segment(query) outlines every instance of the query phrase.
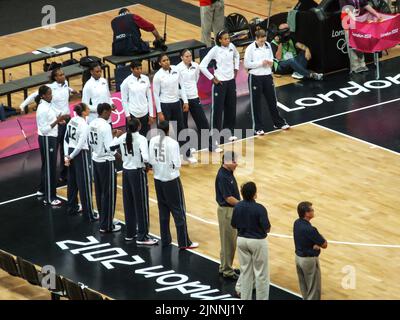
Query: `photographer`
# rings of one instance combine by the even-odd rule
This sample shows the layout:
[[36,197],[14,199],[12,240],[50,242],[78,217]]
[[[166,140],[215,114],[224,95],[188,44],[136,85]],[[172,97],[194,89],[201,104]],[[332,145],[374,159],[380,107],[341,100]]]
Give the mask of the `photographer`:
[[111,23],[113,34],[112,55],[127,56],[134,54],[149,52],[150,50],[149,44],[141,39],[141,34],[140,29],[151,33],[155,36],[154,46],[161,48],[164,44],[164,41],[157,30],[154,25],[136,14],[132,14],[127,8],[124,8],[119,11],[119,15],[113,19]]
[[275,73],[283,75],[292,73],[292,77],[296,79],[302,79],[304,78],[316,80],[322,80],[324,75],[313,72],[307,69],[308,62],[312,57],[310,49],[302,43],[296,41],[290,31],[288,24],[280,24],[278,32],[271,44],[275,59],[274,60],[274,67]]

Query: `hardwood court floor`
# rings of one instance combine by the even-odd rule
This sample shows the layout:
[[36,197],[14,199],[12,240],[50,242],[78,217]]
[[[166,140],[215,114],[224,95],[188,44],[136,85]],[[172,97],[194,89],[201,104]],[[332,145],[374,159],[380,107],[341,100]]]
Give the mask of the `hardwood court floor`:
[[[400,244],[397,234],[399,227],[398,211],[399,199],[396,188],[399,184],[397,156],[380,149],[372,149],[367,145],[316,127],[312,125],[305,125],[280,133],[272,133],[264,137],[254,139],[256,148],[255,169],[251,174],[241,166],[236,173],[239,183],[255,179],[259,189],[259,201],[268,207],[274,234],[291,235],[292,224],[296,216],[295,207],[298,202],[307,199],[314,203],[317,217],[313,222],[328,240],[380,244]],[[397,299],[400,293],[400,280],[396,269],[400,261],[395,248],[331,244],[321,257],[323,277],[323,299]],[[118,10],[112,11],[59,24],[55,30],[36,30],[0,37],[0,58],[18,54],[51,44],[74,41],[87,45],[92,55],[103,56],[111,54],[111,35],[110,22]],[[218,259],[219,246],[218,229],[216,222],[216,205],[214,199],[214,180],[218,165],[197,165],[182,168],[182,179],[185,191],[187,209],[195,218],[188,214],[189,230],[193,241],[199,241],[201,245],[198,251]],[[270,251],[271,278],[274,283],[298,292],[298,287],[294,264],[293,240],[289,238],[269,236]],[[28,285],[22,280],[10,277],[0,272],[0,299],[34,299],[38,296],[48,300],[48,293]],[[168,26],[169,42],[200,37],[200,28],[170,16]],[[163,27],[163,14],[143,6],[133,6],[136,13],[152,20],[160,31]],[[349,265],[356,268],[356,290],[344,290],[341,285],[344,274],[342,268]],[[246,3],[245,8],[262,13],[267,12],[266,1],[255,0]],[[156,203],[151,201],[152,232],[159,235],[158,216]],[[298,1],[273,1],[273,10],[286,11]],[[28,75],[27,66],[11,69],[14,80]],[[119,189],[117,217],[123,219],[121,193]],[[156,199],[151,173],[149,179],[151,199]],[[22,95],[13,95],[14,106],[22,102]],[[242,2],[238,0],[226,0],[226,4],[242,6]],[[41,63],[35,63],[33,73],[41,73]],[[80,79],[73,79],[72,87],[81,88]],[[399,48],[390,50],[390,57],[398,55]],[[227,12],[242,12],[238,9],[227,6]],[[256,15],[247,12],[250,19]],[[143,33],[145,39],[150,39],[148,34]],[[285,81],[292,81],[290,77],[284,77]],[[284,83],[277,79],[276,85]]]
[[[400,277],[397,271],[400,259],[396,248],[373,246],[377,244],[393,245],[400,244],[398,232],[400,227],[398,186],[400,182],[398,174],[398,155],[343,136],[311,124],[296,126],[287,132],[274,132],[266,136],[235,143],[235,151],[241,146],[246,153],[254,151],[254,167],[251,158],[243,157],[235,174],[239,184],[251,180],[256,182],[258,187],[258,201],[267,207],[272,226],[269,242],[270,247],[269,258],[272,282],[299,293],[294,261],[294,246],[291,238],[293,221],[297,218],[296,207],[299,201],[313,201],[316,217],[312,222],[328,240],[330,246],[321,253],[323,288],[323,299],[398,299],[400,292]],[[214,188],[214,179],[220,164],[200,164],[192,166],[184,166],[181,171],[186,200],[188,226],[191,239],[200,243],[198,251],[215,259],[219,258],[219,239]],[[151,232],[159,236],[158,212],[152,174],[149,174]],[[118,189],[116,218],[124,220],[122,201],[122,189]],[[355,282],[349,282],[349,270],[355,272]],[[355,284],[353,289],[343,289],[342,284],[351,286]],[[118,174],[118,185],[122,187],[122,177]],[[356,244],[332,243],[331,240]],[[67,190],[63,189],[59,193],[65,196]],[[170,230],[175,230],[172,222]]]

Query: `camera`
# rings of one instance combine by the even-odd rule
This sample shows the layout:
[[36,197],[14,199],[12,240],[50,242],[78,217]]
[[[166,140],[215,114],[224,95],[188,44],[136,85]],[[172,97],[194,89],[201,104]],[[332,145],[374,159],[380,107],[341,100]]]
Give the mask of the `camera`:
[[169,48],[168,47],[165,43],[165,39],[161,38],[161,39],[154,40],[153,43],[154,48],[158,50],[165,51]]
[[285,28],[287,29],[284,29],[276,31],[275,36],[276,37],[278,37],[279,41],[279,42],[284,43],[288,42],[290,39],[290,37],[291,33],[289,28]]

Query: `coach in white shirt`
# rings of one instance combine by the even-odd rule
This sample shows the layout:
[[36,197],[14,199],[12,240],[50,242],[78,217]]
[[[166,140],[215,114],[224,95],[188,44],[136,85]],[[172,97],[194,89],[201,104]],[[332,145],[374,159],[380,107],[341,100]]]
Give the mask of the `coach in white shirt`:
[[[67,123],[70,116],[69,100],[71,92],[76,95],[77,91],[69,87],[68,82],[65,77],[64,71],[60,68],[56,68],[51,71],[49,78],[50,82],[52,82],[46,85],[52,90],[52,98],[51,105],[54,109],[57,115],[63,115]],[[66,128],[66,124],[59,124],[58,126],[57,147],[55,148],[59,149],[60,165],[61,171],[60,176],[60,180],[63,181],[67,178],[67,169],[64,164],[64,151],[63,144]],[[34,102],[36,97],[38,96],[38,91],[35,91],[24,100],[20,106],[21,111],[28,112],[27,107],[30,103]]]
[[177,141],[169,137],[169,121],[161,121],[158,126],[161,133],[150,140],[149,153],[149,161],[153,168],[155,185],[159,210],[160,222],[160,227],[161,241],[163,246],[169,246],[172,241],[169,224],[171,212],[174,219],[177,232],[178,242],[178,246],[182,249],[193,249],[198,247],[198,243],[191,242],[188,233],[186,219],[186,213],[184,195],[180,177],[179,169],[181,165],[179,145]]
[[265,126],[263,116],[263,110],[261,102],[262,95],[265,97],[273,123],[275,128],[280,128],[285,130],[290,128],[285,119],[282,118],[277,108],[277,101],[274,83],[272,76],[273,54],[271,46],[266,40],[266,32],[261,29],[255,32],[256,40],[246,48],[244,59],[244,66],[248,69],[249,75],[249,88],[253,127],[255,134],[260,135],[264,135]]
[[[153,87],[154,97],[157,109],[157,110],[162,109],[162,116],[160,120],[176,121],[177,125],[177,129],[176,136],[181,148],[187,141],[187,137],[183,138],[179,138],[179,135],[185,127],[183,113],[188,112],[189,108],[188,100],[180,72],[176,66],[170,64],[169,56],[165,54],[161,54],[158,59],[158,62],[161,68],[155,75],[153,79]],[[196,158],[192,157],[188,144],[183,157],[191,163],[197,162]],[[183,107],[181,103],[180,97],[183,101]]]
[[[229,141],[233,141],[238,138],[234,136],[234,132],[236,121],[236,103],[237,103],[235,78],[239,69],[239,54],[236,48],[230,41],[229,33],[225,30],[221,30],[216,37],[216,44],[203,59],[200,64],[200,70],[208,79],[213,81],[212,92],[212,107],[210,124],[212,129],[220,131],[224,128],[228,129],[232,132]],[[216,61],[216,69],[213,76],[207,68],[212,59]]]
[[[101,76],[103,72],[99,63],[93,63],[90,67],[91,78],[86,82],[83,88],[82,95],[82,102],[88,105],[90,109],[90,114],[88,118],[88,123],[89,123],[98,117],[97,108],[100,103],[108,103],[114,108],[112,102],[108,84],[107,80]],[[111,116],[107,121],[111,124]]]
[[[128,123],[133,117],[139,120],[141,124],[140,134],[146,137],[151,125],[154,123],[156,116],[153,105],[153,101],[151,93],[151,87],[149,78],[145,75],[142,74],[142,66],[141,62],[133,61],[130,66],[131,68],[132,74],[127,77],[121,84],[121,91],[122,103]],[[160,106],[158,105],[157,113],[161,112]]]

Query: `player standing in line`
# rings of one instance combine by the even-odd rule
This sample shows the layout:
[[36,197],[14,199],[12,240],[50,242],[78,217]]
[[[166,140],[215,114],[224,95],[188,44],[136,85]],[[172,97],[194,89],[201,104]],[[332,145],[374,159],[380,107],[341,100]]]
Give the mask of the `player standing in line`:
[[[239,62],[240,56],[235,46],[230,41],[229,33],[225,30],[221,30],[216,37],[216,44],[203,59],[200,64],[200,70],[208,79],[213,81],[212,90],[212,107],[210,124],[212,130],[215,129],[219,132],[223,129],[227,128],[231,131],[231,135],[228,141],[234,141],[238,138],[234,136],[234,132],[236,121],[236,105],[237,101],[236,90],[236,76],[239,69]],[[216,61],[216,69],[213,76],[207,68],[212,59]]]
[[[154,76],[153,81],[153,91],[157,110],[162,110],[160,120],[176,121],[177,125],[176,139],[178,140],[181,147],[188,141],[185,139],[179,140],[179,135],[183,129],[185,129],[183,114],[184,112],[188,112],[189,106],[185,88],[179,71],[177,67],[170,64],[169,56],[165,54],[161,54],[158,59],[158,62],[161,67]],[[186,151],[182,157],[190,163],[196,163],[198,160],[191,155],[190,147]],[[183,107],[180,100],[180,99],[181,97],[183,101]]]
[[[90,110],[90,114],[88,120],[89,124],[98,117],[97,110],[98,105],[102,103],[108,103],[114,108],[112,103],[111,96],[107,80],[102,77],[102,71],[101,67],[99,63],[92,63],[89,69],[91,74],[91,78],[86,82],[83,88],[82,95],[82,102],[89,106]],[[108,123],[111,123],[111,116],[108,121]]]
[[89,126],[89,143],[91,148],[96,199],[97,209],[100,216],[100,233],[116,232],[121,230],[121,226],[113,223],[115,211],[116,185],[115,152],[110,149],[110,146],[113,145],[113,136],[119,137],[123,133],[119,130],[112,130],[108,122],[112,111],[111,105],[107,103],[100,103],[97,108],[98,117],[91,122]]
[[179,145],[177,141],[169,137],[169,121],[161,121],[158,126],[161,132],[150,140],[149,153],[149,161],[153,168],[155,185],[159,211],[160,227],[161,241],[163,246],[169,246],[172,240],[170,230],[170,216],[171,212],[174,219],[177,232],[178,242],[179,249],[192,249],[197,248],[199,244],[190,240],[188,233],[186,219],[186,210],[183,190],[181,182],[179,169],[181,164]]
[[149,161],[148,140],[139,133],[141,124],[138,119],[134,118],[127,123],[127,131],[114,142],[115,147],[111,147],[111,149],[120,148],[123,162],[123,198],[125,218],[127,233],[126,231],[125,241],[131,241],[136,237],[136,243],[142,245],[153,245],[158,244],[158,240],[154,239],[149,236],[149,210],[148,189],[147,170],[146,166]]
[[[60,114],[65,117],[66,123],[64,124],[58,124],[57,150],[59,148],[60,161],[60,165],[61,171],[59,179],[60,182],[64,182],[67,177],[67,169],[64,164],[64,140],[66,125],[70,117],[69,99],[71,93],[76,94],[77,91],[69,87],[68,81],[67,81],[64,73],[61,68],[56,68],[51,71],[49,79],[52,82],[46,85],[51,88],[52,92],[52,98],[51,105],[55,110],[56,114]],[[24,100],[20,106],[21,111],[28,112],[27,106],[35,100],[38,95],[38,91],[35,91]]]
[[[142,74],[142,66],[141,62],[133,61],[130,66],[131,68],[132,74],[123,81],[121,85],[121,94],[123,107],[127,118],[127,124],[131,119],[135,118],[139,120],[141,124],[140,135],[147,137],[147,134],[151,126],[155,121],[156,117],[153,106],[150,81],[148,76]],[[157,112],[158,113],[162,112],[160,108]]]
[[[210,131],[210,127],[199,98],[197,84],[200,74],[200,69],[198,64],[192,60],[192,52],[188,49],[184,49],[181,53],[181,57],[182,61],[177,66],[181,74],[183,84],[187,95],[189,107],[189,112],[184,112],[184,123],[186,128],[188,128],[188,113],[190,112],[195,123],[199,134],[201,134],[201,129]],[[212,138],[210,134],[209,143],[209,151],[222,152],[222,149],[217,147],[215,143],[212,143]]]
[[41,170],[41,181],[39,189],[37,193],[38,196],[44,196],[44,203],[54,206],[58,206],[63,203],[56,197],[57,151],[58,124],[65,124],[66,115],[57,114],[55,108],[53,108],[51,104],[52,98],[52,91],[50,87],[44,85],[39,88],[35,101],[38,105],[36,113],[36,117],[38,132],[38,139],[42,163]]
[[69,168],[68,173],[67,212],[71,214],[77,214],[80,210],[78,203],[78,190],[83,214],[88,217],[91,222],[98,221],[98,216],[94,214],[92,198],[92,186],[91,163],[89,153],[88,139],[89,133],[89,127],[85,118],[89,116],[90,110],[86,104],[80,103],[75,106],[74,110],[77,115],[71,119],[67,126],[64,142],[65,165]]

